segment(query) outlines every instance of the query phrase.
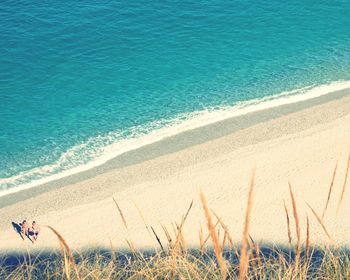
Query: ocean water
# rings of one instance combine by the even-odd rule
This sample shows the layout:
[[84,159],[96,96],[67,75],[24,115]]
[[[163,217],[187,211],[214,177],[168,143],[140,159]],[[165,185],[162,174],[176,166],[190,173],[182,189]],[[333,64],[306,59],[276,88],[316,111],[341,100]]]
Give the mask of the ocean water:
[[246,1],[137,1],[53,1],[5,0],[0,2],[0,188],[0,194],[41,183],[97,165],[119,154],[170,135],[226,117],[269,106],[324,94],[330,91],[350,86],[350,1]]

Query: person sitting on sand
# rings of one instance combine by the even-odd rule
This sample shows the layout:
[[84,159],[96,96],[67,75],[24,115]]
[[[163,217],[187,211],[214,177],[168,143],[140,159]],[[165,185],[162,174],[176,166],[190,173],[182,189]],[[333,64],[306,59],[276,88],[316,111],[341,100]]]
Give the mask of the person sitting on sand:
[[23,234],[28,237],[29,237],[29,226],[26,220],[22,220],[24,221],[21,223],[20,222],[21,230],[21,234]]
[[40,228],[38,224],[34,221],[33,220],[32,225],[30,229],[30,234],[33,235],[33,238],[36,242],[39,232],[40,232]]

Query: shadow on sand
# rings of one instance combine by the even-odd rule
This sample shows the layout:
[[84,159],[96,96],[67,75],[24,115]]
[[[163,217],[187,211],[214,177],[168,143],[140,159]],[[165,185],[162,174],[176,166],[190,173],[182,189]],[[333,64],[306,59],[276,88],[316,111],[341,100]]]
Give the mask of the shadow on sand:
[[18,234],[21,238],[23,241],[24,239],[24,238],[21,232],[21,227],[19,223],[13,222],[11,223],[13,228]]
[[[112,252],[111,249],[97,247],[73,253],[75,263],[78,265],[84,263],[84,265],[93,264],[98,260],[100,267],[106,267],[112,263],[116,262],[119,269],[127,266],[134,261],[139,261],[140,257],[145,261],[149,261],[158,256],[169,256],[168,252],[164,251],[146,250],[139,250],[136,255],[127,249],[120,249]],[[21,253],[17,252],[12,252],[0,253],[0,261],[2,270],[10,273],[20,266],[23,265],[34,267],[36,271],[45,272],[49,267],[53,268],[62,265],[63,259],[60,250],[54,250],[50,251],[46,250],[40,251],[30,251]],[[278,262],[283,255],[285,262],[294,263],[295,252],[291,251],[284,245],[267,245],[261,245],[259,257],[263,260],[275,261]],[[192,259],[196,259],[205,264],[212,264],[216,262],[215,252],[209,248],[206,250],[205,254],[201,254],[200,250],[196,248],[187,250],[187,256]],[[319,270],[325,255],[325,251],[321,249],[312,248],[313,253],[309,259],[310,263],[309,270],[310,272]],[[223,256],[227,263],[234,265],[239,265],[239,250],[230,250],[228,249],[223,251]],[[350,258],[350,251],[346,248],[340,248],[336,252],[345,258]],[[302,260],[305,256],[304,251],[301,256]],[[237,244],[236,248],[241,247]],[[16,225],[16,230],[18,229]]]

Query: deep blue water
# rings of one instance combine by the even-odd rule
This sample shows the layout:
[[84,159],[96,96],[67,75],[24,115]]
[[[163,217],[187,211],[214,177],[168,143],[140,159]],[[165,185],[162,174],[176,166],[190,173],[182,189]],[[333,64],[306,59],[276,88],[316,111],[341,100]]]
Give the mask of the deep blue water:
[[107,145],[163,126],[166,122],[180,115],[209,108],[232,105],[238,102],[266,96],[307,86],[324,84],[340,80],[350,80],[350,1],[246,1],[186,1],[179,3],[172,1],[95,1],[53,1],[5,0],[0,3],[0,188],[8,188],[48,176],[90,161]]

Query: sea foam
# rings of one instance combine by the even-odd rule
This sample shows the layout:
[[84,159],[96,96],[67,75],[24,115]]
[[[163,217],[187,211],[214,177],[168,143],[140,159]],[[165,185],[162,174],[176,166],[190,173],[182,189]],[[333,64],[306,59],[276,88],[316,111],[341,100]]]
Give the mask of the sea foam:
[[173,136],[179,133],[204,126],[230,118],[282,105],[290,104],[318,97],[338,91],[350,88],[350,81],[336,81],[326,84],[317,86],[313,85],[257,99],[237,103],[232,106],[225,106],[218,108],[208,108],[204,110],[179,115],[175,118],[167,120],[161,120],[151,123],[146,126],[133,127],[129,137],[123,139],[123,133],[118,131],[92,138],[85,142],[75,146],[65,152],[60,156],[59,160],[52,164],[38,167],[18,174],[8,178],[0,178],[1,196],[27,189],[81,172],[88,170],[105,163],[109,160],[129,151],[137,149],[141,147],[161,140],[167,137]]

